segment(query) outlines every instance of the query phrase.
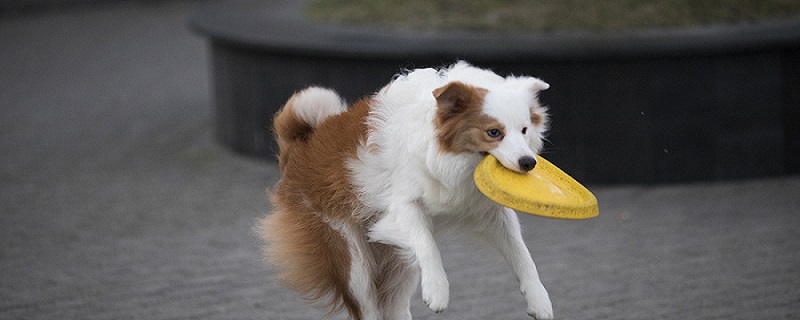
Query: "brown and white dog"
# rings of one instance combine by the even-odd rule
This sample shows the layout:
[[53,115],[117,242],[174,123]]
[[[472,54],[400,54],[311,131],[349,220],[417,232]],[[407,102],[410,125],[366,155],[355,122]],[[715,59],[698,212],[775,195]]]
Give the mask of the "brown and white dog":
[[434,235],[436,229],[452,227],[498,248],[520,282],[520,289],[526,299],[528,314],[537,319],[553,318],[551,302],[521,235],[516,212],[491,201],[478,191],[473,181],[473,171],[482,157],[491,153],[508,169],[523,172],[533,169],[547,126],[547,116],[536,95],[550,85],[533,77],[503,77],[460,61],[444,69],[417,69],[398,76],[376,94],[347,107],[339,96],[331,90],[311,87],[295,94],[275,116],[274,127],[280,149],[279,164],[282,175],[272,194],[273,213],[258,222],[257,229],[265,244],[266,256],[280,269],[280,280],[312,301],[325,300],[333,313],[346,309],[353,319],[411,319],[410,300],[419,282],[423,300],[433,312],[442,312],[448,307],[449,285]]

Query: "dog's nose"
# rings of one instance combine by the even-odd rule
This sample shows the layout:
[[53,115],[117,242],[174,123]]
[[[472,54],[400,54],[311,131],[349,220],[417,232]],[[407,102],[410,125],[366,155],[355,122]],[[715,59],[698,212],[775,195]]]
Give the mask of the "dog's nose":
[[522,170],[527,172],[535,168],[536,164],[536,160],[534,157],[528,156],[524,156],[519,159],[518,162],[519,165]]

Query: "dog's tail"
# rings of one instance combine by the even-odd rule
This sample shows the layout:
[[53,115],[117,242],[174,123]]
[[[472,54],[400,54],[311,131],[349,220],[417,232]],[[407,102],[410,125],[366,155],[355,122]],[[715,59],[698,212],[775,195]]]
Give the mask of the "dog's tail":
[[333,90],[317,87],[309,87],[293,95],[281,110],[276,113],[273,122],[273,128],[279,148],[279,163],[282,168],[290,149],[295,142],[307,140],[313,133],[315,129],[329,117],[345,111],[347,107],[342,98]]
[[[301,297],[310,302],[321,302],[329,309],[328,315],[332,315],[345,309],[354,320],[362,319],[358,302],[350,290],[350,270],[353,257],[349,249],[348,240],[344,238],[340,230],[335,229],[333,224],[304,203],[290,203],[288,197],[279,193],[273,193],[272,200],[274,205],[272,214],[258,221],[255,230],[265,244],[263,248],[267,260],[276,267],[277,275],[280,282],[299,293]],[[369,277],[365,274],[358,276]]]

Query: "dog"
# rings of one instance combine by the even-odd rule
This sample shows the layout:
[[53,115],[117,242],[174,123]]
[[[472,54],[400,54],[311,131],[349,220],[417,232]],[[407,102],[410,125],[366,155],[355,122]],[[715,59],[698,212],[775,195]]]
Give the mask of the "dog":
[[279,150],[278,163],[282,176],[270,194],[274,212],[257,222],[256,229],[265,244],[265,256],[278,268],[278,279],[310,301],[327,302],[331,315],[346,309],[352,319],[411,319],[410,302],[419,282],[424,303],[435,313],[445,311],[449,301],[449,284],[434,236],[435,230],[449,227],[498,248],[520,283],[520,289],[527,303],[527,313],[536,320],[553,318],[552,305],[521,235],[519,222],[515,212],[492,201],[479,192],[473,181],[473,171],[482,158],[491,153],[506,168],[522,173],[534,169],[548,124],[547,110],[538,101],[538,93],[549,88],[548,83],[534,77],[500,76],[491,71],[460,62],[438,69],[415,69],[400,74],[376,93],[349,106],[331,89],[311,87],[294,94],[274,117],[273,125]]

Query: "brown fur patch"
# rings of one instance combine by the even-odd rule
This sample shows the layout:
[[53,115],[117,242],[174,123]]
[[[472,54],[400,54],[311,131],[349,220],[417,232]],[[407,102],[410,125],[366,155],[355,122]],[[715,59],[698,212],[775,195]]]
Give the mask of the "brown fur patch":
[[310,136],[313,131],[313,127],[301,119],[297,116],[293,109],[294,102],[297,95],[295,93],[287,102],[282,109],[277,112],[273,119],[273,129],[279,148],[279,165],[282,169],[286,162],[286,158],[291,152],[290,150],[296,140],[305,140]]
[[295,141],[285,149],[281,148],[281,158],[285,159],[281,170],[282,178],[279,186],[292,193],[302,193],[310,203],[311,208],[319,212],[323,212],[332,218],[346,219],[351,217],[354,210],[358,208],[358,201],[349,177],[347,162],[357,156],[357,148],[366,138],[367,126],[365,122],[369,109],[369,100],[361,100],[346,111],[330,117],[320,124],[308,138]]
[[[357,304],[350,295],[348,285],[351,260],[346,242],[337,231],[332,228],[319,216],[309,212],[309,207],[286,205],[275,209],[271,215],[261,220],[258,225],[259,237],[269,245],[265,247],[265,253],[269,260],[278,267],[278,278],[286,286],[300,293],[303,298],[310,301],[317,301],[328,298],[326,305],[332,314],[344,308],[357,320],[360,316]],[[280,202],[280,196],[277,192],[273,197],[273,202]]]
[[279,267],[281,280],[306,298],[314,301],[330,297],[328,305],[333,313],[345,307],[354,319],[361,319],[359,307],[349,288],[349,276],[351,261],[346,240],[327,223],[332,222],[354,225],[360,222],[353,216],[359,205],[349,177],[348,160],[356,157],[358,147],[366,138],[367,127],[365,119],[369,111],[369,100],[361,100],[346,111],[328,118],[316,128],[312,128],[299,119],[292,110],[291,98],[286,107],[275,116],[274,125],[280,148],[279,158],[282,176],[272,196],[273,214],[258,222],[259,235],[267,244],[266,251],[270,260]]
[[541,114],[534,112],[536,111],[532,108],[531,107],[530,115],[530,119],[532,124],[536,125],[534,126],[539,126],[543,124],[544,118]]
[[[435,124],[438,133],[437,137],[442,151],[455,153],[474,152],[485,152],[494,148],[503,138],[505,134],[505,127],[495,119],[481,112],[487,90],[468,85],[460,82],[452,82],[432,92],[437,100],[437,110]],[[486,133],[492,129],[500,130],[501,134],[497,137],[491,137]]]

